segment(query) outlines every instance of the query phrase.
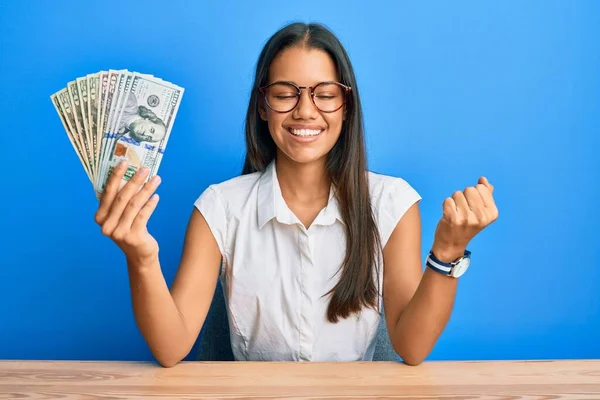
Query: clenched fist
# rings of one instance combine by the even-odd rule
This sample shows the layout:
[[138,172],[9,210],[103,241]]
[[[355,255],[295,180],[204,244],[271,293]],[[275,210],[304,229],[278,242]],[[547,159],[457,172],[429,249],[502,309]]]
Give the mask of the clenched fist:
[[147,223],[158,203],[158,195],[154,193],[160,183],[160,179],[157,175],[144,184],[146,178],[149,172],[147,168],[142,168],[119,190],[121,180],[127,169],[127,163],[123,162],[115,168],[107,182],[106,187],[100,200],[100,204],[95,216],[95,220],[101,227],[102,233],[112,239],[121,249],[127,257],[139,261],[149,259],[158,255],[158,243],[149,233],[147,229]]
[[436,228],[432,251],[439,260],[446,262],[451,262],[462,256],[472,238],[497,219],[499,214],[493,196],[494,188],[485,177],[481,177],[476,186],[467,187],[464,191],[456,191],[452,196],[445,199],[443,203],[443,215]]

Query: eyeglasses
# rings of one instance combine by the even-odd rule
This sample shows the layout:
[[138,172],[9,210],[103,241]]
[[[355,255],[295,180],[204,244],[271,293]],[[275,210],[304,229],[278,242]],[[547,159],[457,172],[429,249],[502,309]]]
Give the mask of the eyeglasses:
[[311,100],[315,107],[322,112],[329,113],[339,110],[346,102],[347,96],[351,89],[350,87],[338,82],[331,82],[322,82],[314,86],[301,87],[291,82],[277,82],[258,88],[264,97],[268,107],[277,112],[284,113],[292,111],[299,103],[302,88],[309,90]]

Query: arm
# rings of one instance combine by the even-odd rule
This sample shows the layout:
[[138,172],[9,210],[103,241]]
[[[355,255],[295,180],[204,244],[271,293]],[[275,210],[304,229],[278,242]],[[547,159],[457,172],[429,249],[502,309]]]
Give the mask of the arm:
[[[404,215],[398,223],[383,250],[384,264],[384,305],[391,344],[407,365],[418,365],[428,356],[449,320],[454,303],[458,280],[438,273],[428,268],[422,273],[423,264],[421,258],[421,223],[418,204],[414,204]],[[475,187],[467,188],[464,192],[458,192],[444,202],[444,215],[438,225],[432,249],[435,255],[442,261],[450,262],[461,256],[471,238],[497,218],[498,213],[491,196],[493,189],[491,185],[480,184]]]
[[214,293],[217,281],[221,257],[218,247],[201,213],[194,209],[188,225],[181,262],[170,290],[167,286],[157,257],[143,262],[128,260],[128,264],[133,310],[137,325],[158,362],[165,367],[174,366],[190,352],[200,332],[208,312]]
[[119,191],[118,187],[125,169],[120,166],[112,175],[102,196],[96,219],[102,228],[102,232],[113,240],[124,251],[127,261],[133,310],[137,325],[156,359],[164,367],[174,366],[189,353],[202,327],[213,297],[217,279],[221,257],[218,246],[203,216],[195,208],[191,216],[186,234],[181,262],[170,291],[161,270],[158,253],[158,245],[146,228],[147,222],[158,203],[158,197],[150,197],[161,181],[149,182],[141,186],[148,171],[140,171]]
[[427,269],[423,274],[421,256],[421,224],[418,203],[415,203],[405,214],[397,224],[384,249],[384,307],[390,340],[395,350],[407,365],[419,365],[430,352],[450,317],[457,285],[456,279],[445,277]]

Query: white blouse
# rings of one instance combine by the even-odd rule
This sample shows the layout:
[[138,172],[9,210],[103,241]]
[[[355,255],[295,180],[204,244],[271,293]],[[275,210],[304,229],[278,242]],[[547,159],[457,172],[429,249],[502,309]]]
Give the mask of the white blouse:
[[[328,203],[307,230],[287,206],[282,196],[275,169],[275,162],[271,162],[265,171],[240,176],[208,187],[195,202],[195,206],[204,216],[217,242],[223,258],[220,277],[227,305],[233,355],[236,360],[259,361],[372,361],[380,313],[372,308],[363,309],[360,315],[330,323],[326,317],[329,296],[324,296],[337,282],[336,273],[340,268],[344,259],[346,245],[344,227],[337,201],[331,189]],[[422,198],[404,179],[368,172],[370,195],[383,247],[386,243],[397,223],[411,205]],[[381,293],[383,272],[379,280],[380,295],[379,310],[382,306]]]

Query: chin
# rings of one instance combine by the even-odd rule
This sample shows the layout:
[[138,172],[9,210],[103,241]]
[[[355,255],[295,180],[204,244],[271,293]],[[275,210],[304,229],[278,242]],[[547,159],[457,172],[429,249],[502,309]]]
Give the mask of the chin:
[[296,164],[309,164],[317,162],[321,162],[325,160],[327,156],[327,152],[320,152],[294,151],[288,151],[290,150],[283,151],[279,150],[279,155],[284,157]]

